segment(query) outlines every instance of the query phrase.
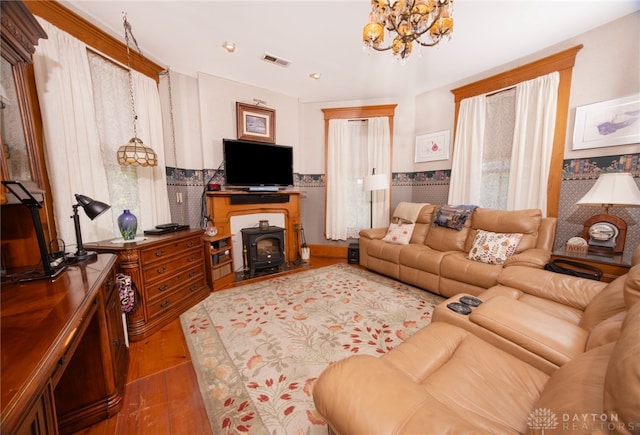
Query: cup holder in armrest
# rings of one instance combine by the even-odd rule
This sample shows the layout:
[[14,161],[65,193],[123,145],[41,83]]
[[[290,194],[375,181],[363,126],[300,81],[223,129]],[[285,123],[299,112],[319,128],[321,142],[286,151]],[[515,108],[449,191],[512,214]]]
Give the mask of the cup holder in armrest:
[[452,302],[447,304],[447,307],[452,310],[460,314],[467,315],[471,313],[472,312],[471,307],[463,303],[457,302]]
[[459,299],[461,303],[470,307],[478,307],[482,302],[480,299],[473,296],[463,296]]

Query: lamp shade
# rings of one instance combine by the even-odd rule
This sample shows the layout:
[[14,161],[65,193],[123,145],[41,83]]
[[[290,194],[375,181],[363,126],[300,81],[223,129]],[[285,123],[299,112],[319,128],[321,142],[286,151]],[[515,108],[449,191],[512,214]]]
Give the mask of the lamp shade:
[[364,178],[364,191],[384,190],[389,188],[389,183],[388,178],[386,174],[374,174],[368,175]]
[[91,198],[84,195],[76,194],[75,193],[75,197],[79,204],[84,210],[87,216],[92,220],[102,214],[110,208],[110,206],[102,202],[94,200]]
[[640,192],[634,179],[630,173],[609,173],[605,174],[601,174],[596,182],[593,186],[576,204],[580,205],[609,206],[634,207],[640,207]]

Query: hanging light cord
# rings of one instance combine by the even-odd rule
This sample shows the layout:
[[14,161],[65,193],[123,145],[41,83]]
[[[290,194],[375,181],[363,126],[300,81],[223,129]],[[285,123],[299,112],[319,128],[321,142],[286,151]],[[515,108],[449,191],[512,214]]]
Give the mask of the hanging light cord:
[[126,17],[126,12],[123,12],[123,24],[125,31],[125,37],[127,60],[129,85],[131,106],[133,115],[133,122],[134,138],[137,138],[137,115],[135,105],[134,93],[133,86],[133,80],[131,66],[131,58],[129,40],[130,35],[139,51],[138,45],[136,40],[131,31],[131,26]]
[[165,71],[166,75],[167,73],[168,81],[169,105],[170,111],[171,128],[173,149],[174,165],[178,166],[177,160],[176,139],[173,107],[172,90],[170,69],[169,67]]

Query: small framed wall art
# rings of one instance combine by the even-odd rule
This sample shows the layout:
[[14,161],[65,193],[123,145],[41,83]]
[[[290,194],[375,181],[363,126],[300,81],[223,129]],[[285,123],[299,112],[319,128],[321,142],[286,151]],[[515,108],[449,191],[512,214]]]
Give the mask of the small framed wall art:
[[450,147],[449,143],[450,137],[450,130],[444,130],[442,131],[426,134],[416,136],[415,153],[415,163],[444,160],[449,160],[449,151]]
[[578,150],[640,143],[640,93],[616,99],[578,107],[576,109],[572,150]]
[[243,140],[249,140],[275,144],[275,110],[263,107],[236,102],[237,128],[237,138]]

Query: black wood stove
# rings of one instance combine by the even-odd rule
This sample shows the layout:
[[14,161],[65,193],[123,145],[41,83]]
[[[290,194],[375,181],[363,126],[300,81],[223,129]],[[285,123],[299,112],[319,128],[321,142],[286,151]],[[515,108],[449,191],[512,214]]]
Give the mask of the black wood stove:
[[245,270],[248,269],[250,277],[255,277],[256,270],[271,269],[276,269],[280,271],[284,269],[285,263],[284,246],[284,229],[276,226],[270,226],[266,229],[254,228],[246,228],[242,229],[243,254]]

